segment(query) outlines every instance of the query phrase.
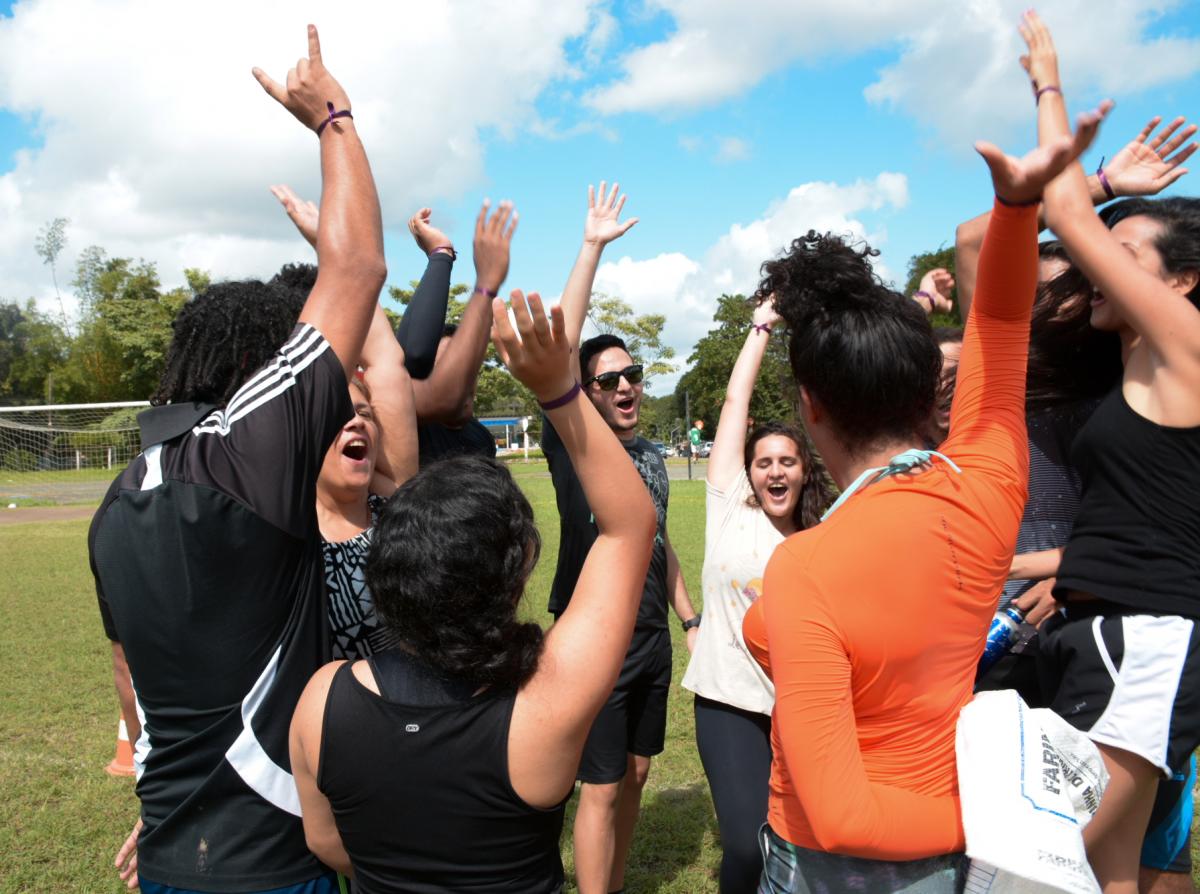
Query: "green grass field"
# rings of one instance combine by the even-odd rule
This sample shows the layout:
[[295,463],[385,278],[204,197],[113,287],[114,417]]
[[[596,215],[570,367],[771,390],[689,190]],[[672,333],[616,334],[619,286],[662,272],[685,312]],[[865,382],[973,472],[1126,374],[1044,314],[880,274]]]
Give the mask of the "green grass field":
[[[87,520],[78,521],[0,526],[0,568],[5,569],[0,636],[0,665],[5,693],[0,705],[0,892],[115,892],[123,890],[112,867],[113,855],[138,814],[131,780],[110,778],[102,770],[113,755],[118,709],[112,681],[109,645],[101,629],[86,553]],[[694,743],[690,694],[676,687],[672,694],[665,753],[654,762],[627,877],[630,892],[715,892],[714,873],[720,857],[711,803]],[[510,466],[532,502],[543,537],[542,559],[529,585],[525,608],[530,617],[548,622],[545,608],[558,542],[558,524],[553,492],[544,463],[515,463]],[[699,481],[674,481],[671,494],[670,533],[698,607],[703,544],[703,484]],[[681,680],[687,657],[678,624],[671,623],[676,642],[675,680]],[[568,877],[572,872],[569,813],[563,844]]]
[[[0,706],[0,892],[117,892],[123,890],[112,868],[113,855],[138,813],[131,780],[110,779],[102,770],[112,757],[118,711],[111,675],[110,650],[100,626],[86,553],[87,520],[0,526],[0,568],[5,569],[6,584],[1,594],[0,664],[5,694]],[[627,874],[628,892],[716,892],[715,874],[720,855],[710,798],[695,746],[690,694],[677,687],[688,659],[678,624],[673,622],[676,685],[670,699],[666,749],[653,766]],[[548,623],[545,607],[558,543],[558,523],[552,487],[543,461],[509,465],[532,502],[543,537],[542,559],[530,583],[524,608],[529,617]],[[672,481],[670,534],[698,609],[704,526],[704,489],[701,481]],[[572,873],[571,838],[572,802],[562,846],[569,878]]]

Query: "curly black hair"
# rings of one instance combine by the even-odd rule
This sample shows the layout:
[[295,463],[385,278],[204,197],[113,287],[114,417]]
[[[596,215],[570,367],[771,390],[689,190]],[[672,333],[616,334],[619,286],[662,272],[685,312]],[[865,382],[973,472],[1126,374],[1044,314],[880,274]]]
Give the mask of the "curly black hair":
[[521,686],[535,672],[544,644],[540,625],[517,620],[518,604],[540,551],[540,539],[530,504],[503,464],[477,455],[443,459],[424,468],[397,490],[377,518],[366,568],[366,579],[382,622],[399,637],[401,645],[438,672],[482,686],[504,688]]
[[222,282],[211,285],[182,308],[173,322],[173,336],[158,387],[149,401],[155,405],[183,402],[200,402],[224,406],[244,383],[284,344],[295,326],[307,295],[285,285],[252,280]]
[[[744,449],[744,468],[748,480],[755,454],[756,446],[763,438],[776,435],[787,437],[795,443],[800,461],[804,471],[799,498],[793,511],[793,521],[799,531],[815,526],[820,522],[822,515],[835,499],[835,489],[823,464],[812,448],[807,437],[799,427],[793,424],[776,421],[768,421],[757,426],[748,436]],[[752,493],[748,501],[749,505],[760,508],[757,496]]]
[[796,382],[822,405],[840,442],[852,453],[861,453],[886,442],[918,439],[933,410],[939,386],[942,357],[925,314],[916,303],[883,286],[868,260],[879,253],[865,244],[857,248],[835,234],[812,231],[794,240],[782,257],[765,262],[755,298],[761,302],[774,294],[775,306],[789,328],[789,359]]
[[318,271],[317,266],[311,263],[298,262],[284,264],[268,283],[271,285],[280,286],[295,290],[306,299],[316,282]]

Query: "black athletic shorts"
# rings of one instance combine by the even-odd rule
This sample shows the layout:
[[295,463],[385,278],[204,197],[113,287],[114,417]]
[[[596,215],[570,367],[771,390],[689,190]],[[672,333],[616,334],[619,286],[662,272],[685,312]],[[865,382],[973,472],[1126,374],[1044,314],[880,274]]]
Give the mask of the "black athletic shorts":
[[626,773],[629,754],[648,757],[660,754],[664,750],[667,706],[672,670],[672,654],[670,634],[667,630],[635,630],[630,648],[613,691],[594,722],[585,745],[577,778],[582,783],[609,784],[621,781]]
[[1200,742],[1200,625],[1185,617],[1136,614],[1100,614],[1118,608],[1100,603],[1085,603],[1083,607],[1071,604],[1068,617],[1054,615],[1041,627],[1040,665],[1050,708],[1096,743],[1132,752],[1159,768],[1167,780],[1183,769]]

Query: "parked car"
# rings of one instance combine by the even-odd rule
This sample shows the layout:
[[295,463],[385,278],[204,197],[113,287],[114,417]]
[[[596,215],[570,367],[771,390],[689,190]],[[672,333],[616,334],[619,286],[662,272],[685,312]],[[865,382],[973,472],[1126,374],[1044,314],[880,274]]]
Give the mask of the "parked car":
[[697,450],[697,455],[701,458],[709,458],[713,444],[713,441],[703,441],[699,446]]
[[670,457],[672,454],[671,449],[662,442],[654,441],[650,443],[659,453],[663,458]]

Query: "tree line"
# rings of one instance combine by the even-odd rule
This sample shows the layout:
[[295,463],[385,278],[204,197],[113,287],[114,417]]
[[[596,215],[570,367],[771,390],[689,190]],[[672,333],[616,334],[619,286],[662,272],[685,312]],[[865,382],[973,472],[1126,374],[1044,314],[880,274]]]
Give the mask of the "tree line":
[[[184,269],[184,285],[164,291],[154,262],[109,256],[102,247],[90,246],[79,254],[69,285],[79,307],[73,319],[68,316],[58,285],[57,260],[65,244],[65,219],[57,219],[41,230],[35,248],[51,270],[59,300],[58,313],[39,309],[32,298],[23,304],[0,300],[0,403],[10,405],[145,400],[156,386],[172,333],[172,322],[183,305],[210,284],[210,273],[194,268]],[[595,293],[589,309],[589,319],[597,331],[620,335],[646,370],[646,396],[643,402],[641,432],[650,439],[678,443],[694,419],[704,419],[706,432],[715,431],[730,373],[750,326],[752,303],[743,295],[722,294],[718,299],[712,327],[695,345],[673,393],[657,394],[654,380],[675,371],[674,350],[663,342],[664,315],[638,314],[622,298]],[[751,406],[751,416],[758,420],[793,418],[796,404],[784,335],[773,337],[763,362]],[[509,374],[490,346],[478,381],[476,415],[539,416],[535,398]],[[937,266],[955,270],[952,247],[914,256],[909,263],[904,293],[911,294],[926,271]],[[465,310],[470,286],[456,283],[451,289],[446,322],[457,323]],[[389,296],[399,310],[386,310],[394,326],[398,324],[417,284],[414,280],[409,288],[389,287]],[[959,325],[956,314],[936,319],[934,324]]]

